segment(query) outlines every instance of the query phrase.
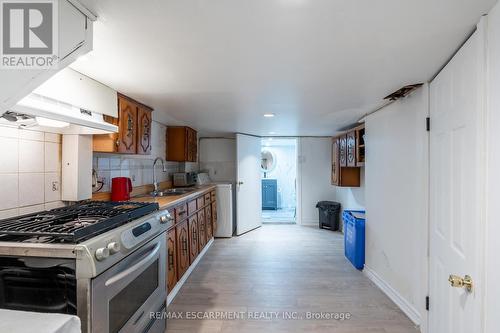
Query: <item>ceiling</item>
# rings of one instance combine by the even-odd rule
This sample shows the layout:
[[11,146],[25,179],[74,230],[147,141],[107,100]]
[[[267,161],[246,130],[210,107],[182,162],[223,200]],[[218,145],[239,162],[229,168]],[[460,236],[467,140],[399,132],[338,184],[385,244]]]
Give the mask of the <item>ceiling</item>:
[[[488,12],[497,0],[377,0],[156,0],[80,0],[98,16],[94,33],[94,52],[74,63],[73,68],[155,108],[156,118],[172,124],[188,124],[206,134],[220,134],[238,132],[260,135],[332,135],[339,128],[355,121],[363,115],[383,104],[383,97],[407,84],[428,81],[443,65],[473,29],[482,15]],[[264,118],[263,113],[275,113],[275,118]]]

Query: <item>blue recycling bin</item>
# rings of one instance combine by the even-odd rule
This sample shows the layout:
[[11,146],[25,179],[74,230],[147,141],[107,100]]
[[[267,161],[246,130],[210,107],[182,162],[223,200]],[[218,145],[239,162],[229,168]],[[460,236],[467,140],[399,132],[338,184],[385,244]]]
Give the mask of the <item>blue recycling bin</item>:
[[344,226],[345,256],[353,265],[353,266],[359,270],[363,269],[365,261],[365,211],[345,210],[342,215],[343,216]]

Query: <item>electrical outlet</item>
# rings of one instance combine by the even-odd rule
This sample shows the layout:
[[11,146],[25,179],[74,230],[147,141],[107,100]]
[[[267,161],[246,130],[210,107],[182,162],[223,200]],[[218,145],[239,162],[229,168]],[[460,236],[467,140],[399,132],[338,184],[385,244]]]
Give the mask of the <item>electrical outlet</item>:
[[59,191],[59,182],[57,181],[53,181],[52,184],[52,191]]

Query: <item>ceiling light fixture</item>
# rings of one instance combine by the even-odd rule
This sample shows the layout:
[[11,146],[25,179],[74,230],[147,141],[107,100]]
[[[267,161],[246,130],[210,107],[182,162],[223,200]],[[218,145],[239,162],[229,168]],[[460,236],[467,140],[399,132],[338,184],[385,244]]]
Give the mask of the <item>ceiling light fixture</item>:
[[36,121],[38,124],[39,125],[45,127],[50,127],[59,128],[68,127],[70,124],[67,122],[60,121],[46,118],[42,117],[36,117]]
[[270,118],[275,117],[275,114],[273,113],[265,113],[263,116],[267,118]]

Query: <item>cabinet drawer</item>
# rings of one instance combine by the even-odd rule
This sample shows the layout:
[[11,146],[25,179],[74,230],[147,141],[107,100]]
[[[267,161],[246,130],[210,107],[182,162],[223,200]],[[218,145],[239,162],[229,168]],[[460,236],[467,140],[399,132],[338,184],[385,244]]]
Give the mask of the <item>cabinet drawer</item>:
[[187,203],[188,214],[189,216],[193,215],[196,212],[197,208],[197,201],[196,200],[192,200]]
[[214,202],[216,199],[216,194],[215,190],[213,190],[210,192],[211,198],[211,202]]
[[197,205],[198,209],[200,209],[204,207],[204,197],[202,196],[200,197],[198,197],[197,200]]
[[204,195],[204,204],[207,205],[211,202],[211,195],[212,194],[208,193]]
[[175,208],[175,217],[176,223],[177,223],[187,218],[187,204],[181,204]]

